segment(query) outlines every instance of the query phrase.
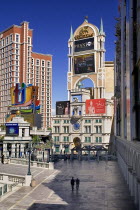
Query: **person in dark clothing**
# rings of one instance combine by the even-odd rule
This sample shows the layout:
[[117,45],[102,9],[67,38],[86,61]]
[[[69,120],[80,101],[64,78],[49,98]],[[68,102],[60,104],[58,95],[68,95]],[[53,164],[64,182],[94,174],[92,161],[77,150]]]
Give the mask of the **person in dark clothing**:
[[80,189],[79,188],[80,181],[77,177],[76,182],[76,190]]
[[74,186],[75,182],[74,178],[72,176],[71,182],[72,192],[74,190]]
[[4,164],[4,155],[2,153],[1,160],[2,164]]

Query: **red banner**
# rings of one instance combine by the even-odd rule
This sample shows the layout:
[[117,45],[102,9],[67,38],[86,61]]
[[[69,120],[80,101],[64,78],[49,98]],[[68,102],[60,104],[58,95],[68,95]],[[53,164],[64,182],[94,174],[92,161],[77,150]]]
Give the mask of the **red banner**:
[[106,111],[105,107],[106,103],[106,99],[89,99],[91,100],[86,100],[86,114],[104,114]]

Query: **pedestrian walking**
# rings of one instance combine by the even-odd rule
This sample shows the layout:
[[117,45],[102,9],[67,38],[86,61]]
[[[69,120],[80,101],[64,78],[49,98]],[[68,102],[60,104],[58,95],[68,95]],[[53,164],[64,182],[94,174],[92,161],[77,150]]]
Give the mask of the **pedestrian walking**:
[[77,177],[76,182],[76,190],[79,190],[80,181]]
[[75,182],[74,178],[72,177],[71,181],[71,185],[72,191],[74,190],[74,186]]

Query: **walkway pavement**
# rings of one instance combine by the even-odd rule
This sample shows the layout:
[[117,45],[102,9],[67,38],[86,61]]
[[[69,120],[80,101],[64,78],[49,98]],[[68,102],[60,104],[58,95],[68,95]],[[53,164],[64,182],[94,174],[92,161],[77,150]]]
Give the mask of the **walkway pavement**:
[[[135,210],[135,208],[132,199],[129,194],[127,185],[125,183],[118,166],[116,161],[107,161],[109,162],[102,161],[98,162],[94,161],[89,162],[87,161],[80,161],[74,160],[73,162],[67,161],[62,160],[55,165],[56,170],[50,170],[42,169],[35,174],[35,178],[37,181],[37,187],[23,187],[19,189],[15,192],[0,202],[0,210],[5,210],[9,209],[14,210],[21,210],[25,209],[32,210],[38,210],[42,209],[47,210]],[[70,184],[70,180],[72,176],[80,179],[80,184],[79,191],[76,191],[76,189],[72,192]],[[32,168],[33,171],[36,168]],[[5,166],[8,167],[9,165]]]

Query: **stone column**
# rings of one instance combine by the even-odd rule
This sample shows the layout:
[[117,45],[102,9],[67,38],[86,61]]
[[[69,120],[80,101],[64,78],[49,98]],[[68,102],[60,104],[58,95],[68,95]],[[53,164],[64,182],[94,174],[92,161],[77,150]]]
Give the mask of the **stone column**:
[[11,153],[11,157],[15,158],[15,144],[12,144]]
[[17,158],[19,158],[19,144],[17,142]]
[[20,157],[23,157],[24,155],[24,150],[25,144],[20,144]]
[[9,155],[7,151],[7,143],[4,143],[3,146],[3,153],[4,157],[10,156]]

